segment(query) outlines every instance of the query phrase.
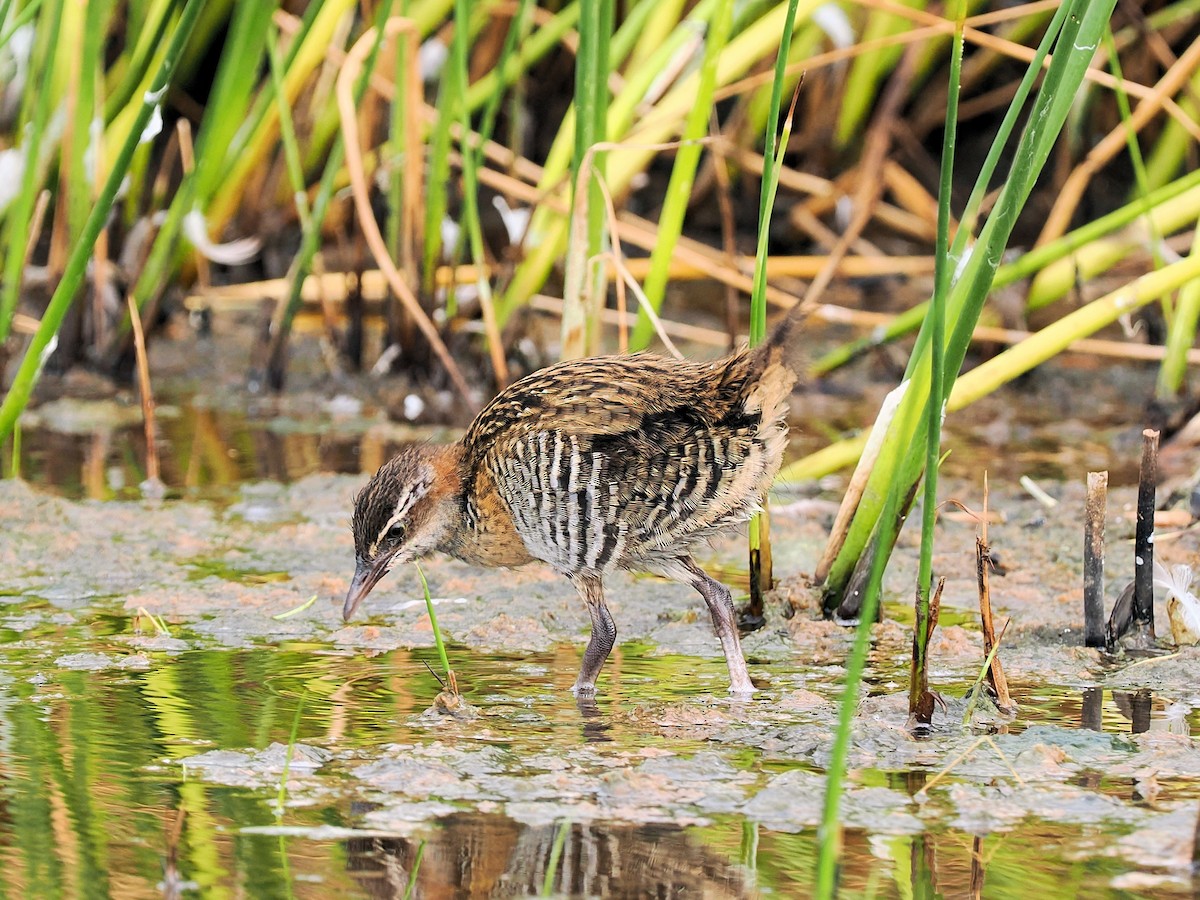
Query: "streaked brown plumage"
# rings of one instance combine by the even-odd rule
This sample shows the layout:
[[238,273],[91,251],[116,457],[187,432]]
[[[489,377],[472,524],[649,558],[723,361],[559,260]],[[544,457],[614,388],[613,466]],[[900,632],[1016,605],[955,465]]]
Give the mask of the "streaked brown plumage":
[[787,399],[797,375],[785,352],[795,321],[790,315],[762,346],[709,363],[678,361],[645,354],[573,360],[534,373],[501,392],[476,418],[460,442],[447,446],[410,448],[385,464],[356,498],[353,520],[357,568],[343,611],[347,618],[392,565],[438,550],[482,566],[515,566],[540,559],[571,580],[588,607],[593,629],[575,691],[588,695],[615,640],[615,627],[603,599],[603,578],[615,569],[646,571],[695,587],[708,605],[729,666],[732,691],[745,694],[753,690],[741,651],[730,593],[693,563],[691,550],[721,529],[743,522],[755,511],[778,470],[787,438]]

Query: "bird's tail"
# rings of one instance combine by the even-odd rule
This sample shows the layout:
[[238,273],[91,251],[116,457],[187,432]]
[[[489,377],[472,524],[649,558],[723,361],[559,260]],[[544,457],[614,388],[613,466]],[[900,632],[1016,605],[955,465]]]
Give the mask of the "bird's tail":
[[802,339],[803,323],[808,313],[801,311],[801,304],[796,304],[776,323],[763,342],[751,350],[755,369],[762,371],[774,364],[781,364],[798,380],[802,380],[808,363],[808,358],[804,348]]

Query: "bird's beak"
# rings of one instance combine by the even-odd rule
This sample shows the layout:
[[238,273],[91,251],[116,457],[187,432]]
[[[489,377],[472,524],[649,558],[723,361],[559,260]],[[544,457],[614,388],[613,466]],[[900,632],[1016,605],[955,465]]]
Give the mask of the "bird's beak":
[[388,571],[388,557],[381,557],[374,565],[362,560],[356,561],[356,570],[347,594],[343,609],[343,616],[345,621],[349,621],[359,605]]

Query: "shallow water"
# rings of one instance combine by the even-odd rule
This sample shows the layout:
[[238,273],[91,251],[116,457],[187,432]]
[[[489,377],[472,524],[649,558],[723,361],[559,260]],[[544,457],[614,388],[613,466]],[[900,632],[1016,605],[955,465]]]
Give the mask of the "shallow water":
[[[111,406],[45,406],[24,434],[23,469],[37,489],[0,482],[0,518],[25,526],[0,541],[0,854],[0,896],[161,897],[805,896],[812,891],[823,789],[849,633],[802,611],[786,621],[771,607],[768,627],[745,640],[759,695],[749,704],[727,700],[725,667],[698,597],[648,580],[614,579],[610,596],[623,640],[603,674],[595,704],[578,705],[570,694],[587,622],[566,583],[545,572],[485,573],[435,557],[427,565],[460,688],[478,716],[465,721],[427,713],[440,689],[429,625],[413,573],[395,572],[349,627],[337,612],[351,569],[347,503],[363,477],[406,441],[445,438],[446,431],[385,425],[378,414],[339,397],[240,410],[167,395],[162,418],[166,504],[140,503],[141,427]],[[1200,785],[1200,650],[1131,665],[1077,647],[1078,485],[1047,485],[1063,504],[1050,512],[1010,486],[1021,473],[1047,478],[1109,463],[1119,484],[1124,445],[1090,422],[1085,443],[1054,403],[1022,405],[1024,450],[1000,452],[960,417],[947,470],[972,473],[944,489],[967,502],[977,493],[974,451],[989,459],[994,508],[1007,514],[990,538],[1012,572],[992,582],[999,614],[1014,618],[1002,652],[1020,712],[1012,723],[963,729],[963,697],[981,662],[974,610],[974,526],[945,519],[939,525],[937,570],[949,574],[931,680],[948,698],[929,739],[915,742],[904,728],[913,548],[901,541],[855,727],[844,834],[843,895],[868,897],[1187,896],[1199,889],[1191,869]],[[829,525],[811,510],[785,513],[783,499],[774,520],[777,574],[811,571]],[[793,449],[813,449],[853,418],[834,399],[810,398],[817,407]],[[735,584],[742,546],[730,539],[703,561]],[[1117,490],[1110,502],[1111,547],[1132,528]],[[167,620],[171,635],[159,635],[143,609]],[[315,596],[318,602],[292,618],[275,618]],[[1122,577],[1114,549],[1109,580]],[[1174,546],[1194,555],[1194,536]]]
[[[196,635],[138,636],[119,618],[80,611],[30,630],[13,627],[30,609],[9,607],[0,666],[0,758],[5,774],[0,844],[8,896],[120,896],[389,897],[416,896],[801,896],[811,889],[816,848],[814,828],[772,803],[771,784],[788,773],[820,772],[812,762],[771,749],[770,734],[785,720],[778,707],[798,679],[810,690],[836,690],[833,677],[798,676],[791,664],[754,665],[756,676],[770,684],[755,702],[735,705],[719,696],[724,669],[718,660],[644,655],[645,647],[622,646],[594,707],[577,705],[565,689],[579,656],[574,645],[539,654],[499,655],[452,647],[451,661],[467,699],[481,714],[469,723],[423,714],[439,687],[430,650],[398,650],[367,658],[312,641],[234,650],[192,650]],[[970,896],[973,880],[990,898],[1053,895],[1124,896],[1111,882],[1139,868],[1113,849],[1140,821],[1087,824],[1022,817],[999,832],[979,835],[935,821],[916,828],[879,808],[876,826],[847,830],[843,883],[846,896]],[[1080,727],[1080,692],[1016,685],[1026,703],[1018,730],[1043,724]],[[908,800],[903,815],[912,820],[915,795],[937,769],[860,769],[857,783]],[[1126,703],[1107,690],[1101,694],[1101,726],[1110,735],[1130,734]],[[1090,790],[1129,798],[1132,782],[1096,773]],[[1139,701],[1152,728],[1166,723],[1163,705],[1147,692]],[[761,747],[721,738],[721,722],[761,738]],[[719,732],[700,739],[689,731],[716,723]],[[877,694],[891,673],[874,671]],[[1163,790],[1180,799],[1185,794],[1164,781]],[[1174,872],[1168,884],[1186,889]]]

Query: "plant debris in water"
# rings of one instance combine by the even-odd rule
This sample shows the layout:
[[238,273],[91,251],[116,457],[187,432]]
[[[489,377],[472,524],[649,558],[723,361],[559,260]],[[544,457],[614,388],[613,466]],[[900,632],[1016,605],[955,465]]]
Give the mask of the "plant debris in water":
[[[577,704],[568,691],[586,633],[586,616],[552,572],[537,567],[487,574],[445,558],[428,561],[434,603],[462,694],[442,688],[431,673],[435,640],[416,572],[396,572],[390,591],[373,597],[366,624],[342,624],[339,605],[350,547],[345,504],[360,479],[319,474],[277,489],[278,518],[265,523],[189,502],[88,504],[36,493],[17,481],[0,482],[0,517],[28,523],[0,546],[11,589],[2,623],[12,651],[0,670],[30,701],[53,710],[82,697],[98,711],[126,706],[124,694],[149,691],[133,721],[182,704],[134,754],[145,775],[165,787],[182,778],[259,798],[243,813],[219,814],[232,827],[269,828],[298,698],[307,697],[288,769],[282,827],[313,841],[343,840],[310,820],[320,810],[334,810],[355,835],[390,835],[395,842],[469,828],[527,830],[531,841],[573,822],[568,840],[589,842],[603,829],[685,828],[720,842],[732,822],[759,830],[759,854],[761,888],[805,884],[804,864],[763,855],[787,835],[813,841],[849,633],[802,606],[790,620],[779,613],[803,588],[791,579],[769,598],[767,626],[746,638],[746,651],[761,694],[751,702],[728,701],[707,617],[688,591],[655,580],[626,578],[611,592],[622,640],[594,705]],[[1200,752],[1187,732],[1197,724],[1200,649],[1182,646],[1174,657],[1118,663],[1082,645],[1080,593],[1082,485],[1061,485],[1053,511],[1022,493],[993,492],[992,505],[1005,513],[988,538],[1006,568],[990,585],[997,615],[1011,619],[1002,651],[1020,710],[1014,722],[993,721],[983,737],[960,724],[983,657],[980,634],[959,624],[942,624],[930,644],[931,686],[942,695],[927,740],[909,735],[904,687],[911,634],[891,618],[874,627],[867,693],[855,717],[845,809],[849,859],[859,865],[892,867],[855,839],[924,841],[936,834],[995,835],[999,872],[1028,829],[1054,829],[1054,847],[1020,851],[1021,864],[1054,867],[1104,859],[1092,886],[1186,884],[1191,846],[1174,831],[1200,798]],[[945,576],[942,623],[970,621],[976,598],[974,522],[942,521],[934,567]],[[818,555],[828,522],[781,501],[774,510],[779,572],[805,571]],[[884,594],[887,612],[904,616],[916,552],[903,541]],[[196,558],[241,571],[288,571],[288,581],[192,578]],[[1112,542],[1132,536],[1132,491],[1117,487],[1110,498]],[[1165,561],[1195,557],[1197,537],[1191,533],[1157,547]],[[159,616],[172,637],[139,635],[134,617]],[[105,748],[123,734],[96,720],[93,740]],[[713,563],[738,556],[733,540],[712,547]],[[50,744],[25,759],[74,753]],[[318,602],[279,620],[314,594]],[[1111,838],[1098,845],[1086,836],[1098,830]]]

